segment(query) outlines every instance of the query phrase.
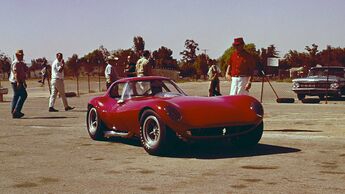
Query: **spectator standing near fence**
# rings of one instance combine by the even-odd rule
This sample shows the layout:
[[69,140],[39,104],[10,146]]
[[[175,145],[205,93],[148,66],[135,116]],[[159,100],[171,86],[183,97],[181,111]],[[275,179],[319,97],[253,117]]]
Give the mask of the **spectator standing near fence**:
[[27,98],[26,83],[26,75],[27,77],[28,68],[26,64],[23,60],[24,59],[24,55],[23,50],[19,50],[15,53],[16,57],[11,66],[11,70],[9,80],[11,84],[13,91],[13,98],[12,102],[11,107],[12,118],[20,118],[24,116],[24,113],[21,112],[23,105]]
[[68,111],[73,109],[76,107],[70,107],[68,104],[67,99],[65,94],[64,79],[64,70],[65,62],[64,62],[62,53],[56,53],[56,58],[52,65],[51,80],[51,94],[49,102],[49,112],[57,112],[59,111],[54,108],[55,101],[57,96],[57,93],[59,93],[66,111]]
[[143,58],[142,56],[137,62],[136,65],[136,69],[137,75],[138,77],[147,76],[149,75],[149,69],[148,65],[149,65],[150,52],[147,50],[145,50],[143,54]]
[[214,63],[210,62],[208,62],[210,66],[208,72],[208,76],[210,81],[209,92],[209,96],[217,96],[221,95],[220,92],[220,86],[219,77],[221,73],[220,69]]
[[233,47],[236,49],[230,57],[230,58],[227,63],[228,65],[226,73],[226,78],[229,79],[231,78],[231,84],[230,95],[249,95],[249,89],[251,88],[251,84],[254,70],[255,70],[255,60],[253,56],[244,49],[245,44],[243,38],[235,38],[233,43]]
[[110,56],[107,59],[107,65],[105,69],[106,86],[107,90],[111,85],[112,83],[119,79],[118,73],[117,72],[115,68],[115,67],[118,62],[118,58],[116,57],[114,58]]
[[44,58],[43,60],[41,72],[42,75],[41,80],[38,81],[43,84],[41,85],[44,86],[45,80],[46,79],[48,79],[48,69],[47,60]]

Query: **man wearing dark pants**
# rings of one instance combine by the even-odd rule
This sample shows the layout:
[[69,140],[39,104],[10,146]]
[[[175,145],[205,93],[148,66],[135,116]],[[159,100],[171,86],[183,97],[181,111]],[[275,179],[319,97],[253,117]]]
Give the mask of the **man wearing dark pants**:
[[16,60],[12,63],[11,68],[11,70],[9,80],[13,89],[13,98],[11,108],[12,118],[20,118],[24,116],[24,113],[21,112],[24,103],[27,97],[26,86],[26,82],[25,82],[28,69],[27,65],[23,62],[23,59],[24,55],[23,50],[18,50],[16,53]]

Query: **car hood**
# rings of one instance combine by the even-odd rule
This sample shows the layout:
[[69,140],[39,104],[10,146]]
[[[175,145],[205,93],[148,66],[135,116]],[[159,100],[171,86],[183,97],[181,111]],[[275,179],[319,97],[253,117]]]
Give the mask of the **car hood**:
[[177,107],[180,112],[182,116],[182,122],[192,127],[203,127],[218,126],[241,125],[252,124],[257,122],[263,118],[258,117],[256,113],[252,110],[251,106],[254,104],[262,109],[261,104],[255,98],[248,96],[244,95],[242,96],[230,96],[208,97],[184,96],[172,98],[168,101]]
[[328,79],[328,82],[335,82],[340,80],[341,78],[334,76],[329,76],[327,79],[327,76],[308,76],[310,77],[302,78],[294,79],[291,81],[296,82],[327,82]]

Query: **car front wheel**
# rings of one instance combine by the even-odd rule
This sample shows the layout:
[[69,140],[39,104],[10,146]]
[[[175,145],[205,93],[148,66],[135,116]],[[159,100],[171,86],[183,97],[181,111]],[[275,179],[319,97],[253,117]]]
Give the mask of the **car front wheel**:
[[167,132],[165,124],[162,121],[158,114],[152,110],[147,110],[143,112],[143,113],[140,120],[141,127],[140,132],[140,140],[142,145],[146,151],[147,152],[152,155],[160,155],[164,153],[166,151],[168,143]]
[[94,107],[90,107],[87,113],[87,129],[90,136],[93,140],[102,140],[106,139],[104,137],[102,123],[100,119],[96,108]]
[[238,147],[251,147],[257,145],[261,138],[262,137],[264,125],[262,121],[255,129],[246,134],[240,136],[232,140],[232,144]]

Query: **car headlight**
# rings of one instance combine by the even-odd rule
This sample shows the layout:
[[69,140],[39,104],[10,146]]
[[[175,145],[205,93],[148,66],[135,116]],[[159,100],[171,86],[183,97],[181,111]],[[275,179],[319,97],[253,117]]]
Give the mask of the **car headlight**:
[[293,82],[293,83],[292,87],[295,88],[299,88],[300,86],[301,85],[297,82]]
[[177,109],[178,108],[176,108],[172,106],[167,106],[166,105],[165,110],[167,114],[172,120],[176,121],[180,121],[182,119],[182,115],[180,113]]
[[332,83],[330,86],[331,89],[338,89],[339,87],[339,83],[338,83],[334,82],[336,83]]
[[250,107],[250,109],[254,111],[255,112],[257,116],[262,117],[263,117],[264,113],[263,107],[262,107],[261,103],[257,102],[253,102]]

